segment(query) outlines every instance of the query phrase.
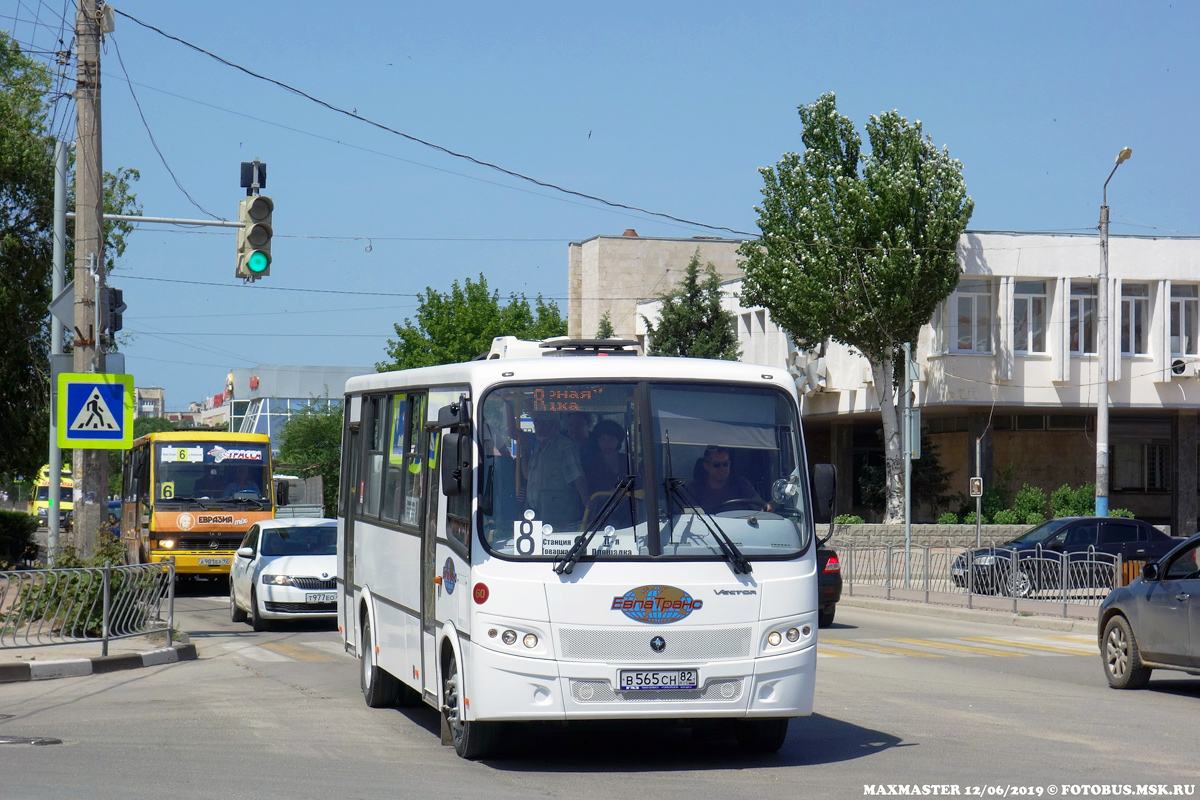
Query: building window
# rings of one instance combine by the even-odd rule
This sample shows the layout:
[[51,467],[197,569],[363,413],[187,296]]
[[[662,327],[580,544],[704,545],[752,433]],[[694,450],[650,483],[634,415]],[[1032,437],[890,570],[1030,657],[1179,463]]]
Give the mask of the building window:
[[980,281],[965,281],[960,282],[951,301],[954,313],[951,337],[954,352],[963,353],[990,353],[991,349],[992,299],[987,283]]
[[1046,312],[1047,302],[1045,281],[1016,281],[1014,289],[1014,351],[1020,353],[1046,353]]
[[1095,282],[1071,281],[1071,296],[1069,301],[1070,313],[1070,348],[1073,355],[1093,354],[1097,353],[1096,336],[1097,292]]
[[1200,320],[1200,302],[1196,285],[1179,285],[1173,284],[1171,288],[1170,332],[1172,356],[1198,355],[1198,320]]
[[1149,292],[1147,284],[1123,284],[1121,302],[1121,351],[1124,356],[1144,355],[1148,353],[1147,340],[1147,333],[1149,326]]
[[1167,444],[1145,444],[1144,449],[1144,485],[1147,490],[1159,489],[1164,490],[1170,488],[1170,469],[1171,447]]

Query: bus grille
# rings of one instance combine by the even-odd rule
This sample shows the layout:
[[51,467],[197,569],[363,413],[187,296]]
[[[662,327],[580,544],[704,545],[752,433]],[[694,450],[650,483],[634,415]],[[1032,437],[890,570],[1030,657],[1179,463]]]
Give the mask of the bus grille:
[[[236,551],[242,538],[221,540],[216,537],[208,537],[206,538],[180,538],[173,549],[183,551],[205,551],[210,550],[224,554],[229,554],[225,551]],[[211,546],[215,538],[218,542],[218,547]],[[158,534],[165,538],[168,534]]]
[[615,691],[611,682],[601,679],[570,680],[570,689],[573,699],[580,703],[593,702],[656,702],[676,700],[695,700],[736,701],[742,696],[744,680],[739,678],[707,682],[701,690],[645,690]]
[[[753,630],[748,627],[732,628],[710,628],[626,630],[561,628],[558,635],[560,656],[565,660],[612,662],[626,661],[647,664],[686,661],[692,662],[742,658],[749,657]],[[649,642],[656,636],[661,636],[667,643],[662,653],[654,653]]]
[[293,584],[300,589],[311,590],[331,590],[336,589],[336,583],[335,579],[323,579],[312,577],[293,577]]

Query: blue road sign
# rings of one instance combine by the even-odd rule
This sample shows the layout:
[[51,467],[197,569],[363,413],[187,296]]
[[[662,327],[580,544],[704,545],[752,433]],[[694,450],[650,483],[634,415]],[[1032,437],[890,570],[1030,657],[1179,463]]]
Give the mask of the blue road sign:
[[134,405],[132,376],[127,374],[63,373],[58,376],[57,431],[58,446],[62,448],[95,449],[125,449],[131,447],[132,439]]

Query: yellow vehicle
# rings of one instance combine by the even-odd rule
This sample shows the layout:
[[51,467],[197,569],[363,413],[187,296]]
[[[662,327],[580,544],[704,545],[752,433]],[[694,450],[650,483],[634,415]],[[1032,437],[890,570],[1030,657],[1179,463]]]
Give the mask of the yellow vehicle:
[[[40,528],[48,528],[49,509],[50,466],[45,464],[40,470],[33,484],[30,500],[27,505],[27,512],[36,517]],[[60,524],[64,527],[69,527],[73,517],[73,479],[69,465],[62,468],[60,484]]]
[[121,534],[131,564],[164,562],[174,557],[177,576],[227,576],[234,555],[251,524],[274,517],[271,447],[268,435],[189,430],[151,433],[136,439],[124,459]]

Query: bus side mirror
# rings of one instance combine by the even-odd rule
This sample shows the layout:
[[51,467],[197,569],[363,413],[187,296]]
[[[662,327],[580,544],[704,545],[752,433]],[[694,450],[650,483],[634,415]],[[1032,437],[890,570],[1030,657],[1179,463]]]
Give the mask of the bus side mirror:
[[836,477],[836,467],[832,464],[819,463],[814,465],[812,480],[812,493],[814,505],[813,513],[814,521],[821,524],[831,523],[835,515]]
[[471,489],[472,444],[471,435],[450,432],[442,435],[441,481],[443,494],[448,497],[461,496],[469,493]]

